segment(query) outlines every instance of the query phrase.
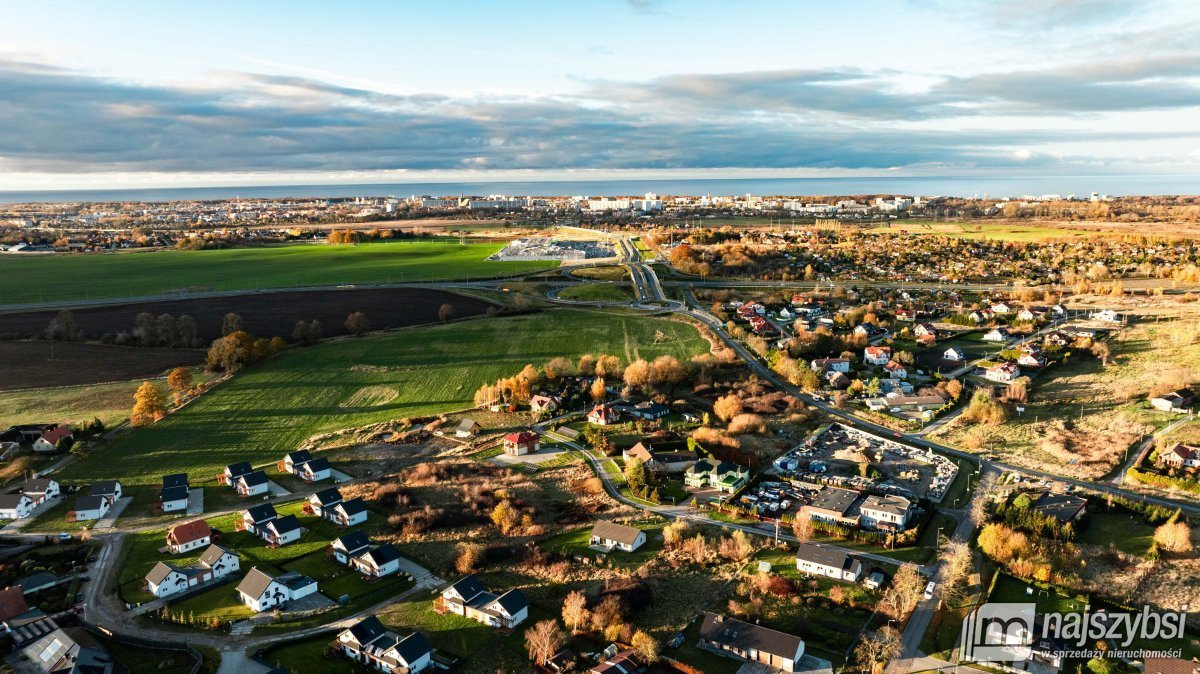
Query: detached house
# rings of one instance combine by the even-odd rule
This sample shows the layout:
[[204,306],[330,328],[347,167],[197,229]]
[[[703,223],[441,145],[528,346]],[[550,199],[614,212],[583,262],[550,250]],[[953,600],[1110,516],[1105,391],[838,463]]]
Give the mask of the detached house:
[[63,426],[55,426],[43,432],[32,444],[32,450],[37,453],[52,453],[58,451],[59,444],[64,440],[73,438],[73,434],[69,427]]
[[367,536],[361,531],[353,531],[336,539],[331,543],[330,548],[332,555],[336,561],[349,566],[351,559],[365,551],[371,547],[371,543]]
[[848,373],[850,369],[850,363],[849,359],[843,358],[822,358],[811,360],[810,367],[814,372],[822,373],[831,371],[842,373]]
[[859,516],[853,507],[860,495],[855,491],[829,486],[823,486],[816,494],[808,504],[802,508],[802,514],[808,516],[810,519],[855,527],[859,524]]
[[864,363],[879,366],[884,365],[891,360],[892,352],[891,348],[886,346],[868,346],[864,348],[863,359]]
[[18,492],[16,493],[4,494],[0,495],[0,519],[19,519],[27,517],[31,515],[35,507],[35,503],[30,497],[23,493]]
[[250,473],[254,470],[249,462],[241,462],[228,465],[220,477],[220,481],[226,484],[235,485],[238,478]]
[[994,381],[1003,383],[1015,381],[1021,374],[1019,367],[1015,363],[1007,362],[995,364],[985,370],[985,378]]
[[606,521],[596,522],[590,536],[590,545],[604,547],[611,551],[615,549],[631,553],[645,543],[646,539],[645,532],[637,528]]
[[1162,464],[1169,467],[1193,469],[1200,467],[1200,447],[1181,443],[1177,443],[1163,452],[1159,459]]
[[122,498],[122,487],[119,481],[111,480],[105,480],[93,483],[89,488],[89,495],[104,498],[111,504]]
[[145,576],[147,588],[153,595],[160,598],[176,594],[237,571],[241,567],[237,555],[213,544],[194,565],[183,566],[161,561]]
[[832,578],[836,580],[852,582],[858,581],[862,573],[862,563],[839,549],[828,548],[811,543],[800,543],[796,555],[797,570],[812,575]]
[[302,527],[295,515],[290,514],[285,516],[276,518],[256,527],[255,532],[272,546],[281,546],[286,545],[299,539],[302,532]]
[[665,417],[670,413],[670,409],[665,405],[649,401],[643,401],[632,405],[628,404],[618,404],[613,406],[615,410],[624,415],[638,419],[650,421],[656,420]]
[[35,505],[39,505],[48,500],[60,496],[61,491],[59,483],[52,479],[48,478],[39,478],[27,480],[21,485],[21,492],[32,499]]
[[863,527],[880,530],[895,531],[905,531],[914,511],[913,505],[909,499],[896,495],[879,496],[875,495],[868,495],[860,506],[861,517],[860,522]]
[[891,378],[900,379],[907,379],[908,373],[905,367],[898,362],[893,360],[888,362],[884,367],[884,370],[888,373]]
[[242,602],[253,610],[257,612],[284,605],[290,601],[316,593],[318,589],[317,581],[296,572],[288,572],[274,578],[254,567],[246,575],[238,585],[236,589]]
[[234,481],[234,486],[238,494],[244,497],[249,497],[264,494],[269,491],[269,481],[264,471],[259,470],[247,473],[240,476]]
[[1012,334],[1004,327],[997,327],[985,334],[982,338],[984,341],[995,342],[1004,342],[1008,341],[1012,338]]
[[1189,389],[1179,389],[1178,390],[1159,396],[1150,399],[1150,404],[1154,409],[1165,412],[1185,412],[1195,403],[1195,396]]
[[623,451],[622,456],[625,461],[636,458],[644,462],[647,469],[663,472],[679,472],[685,470],[697,461],[697,456],[695,452],[690,450],[682,450],[671,452],[657,452],[640,442],[633,446]]
[[619,420],[619,415],[609,404],[598,404],[589,413],[587,417],[588,422],[594,424],[604,426],[615,423]]
[[104,517],[110,509],[112,502],[103,496],[85,495],[77,498],[75,502],[75,509],[69,512],[67,516],[68,521],[87,521],[98,520]]
[[332,471],[327,459],[323,457],[313,458],[308,450],[299,450],[287,454],[279,464],[279,469],[309,482],[320,481],[331,477]]
[[559,401],[556,397],[543,395],[535,395],[530,398],[530,407],[532,412],[536,414],[547,413],[551,413],[555,411],[559,408]]
[[312,513],[320,517],[327,518],[327,511],[343,501],[343,497],[340,491],[335,487],[331,487],[312,494],[308,500],[308,506]]
[[943,360],[951,362],[962,362],[965,358],[965,354],[962,349],[955,347],[949,347],[943,354]]
[[345,527],[353,526],[367,521],[369,517],[369,510],[365,502],[360,498],[353,498],[336,504],[323,512],[322,517],[340,526]]
[[349,558],[349,565],[368,578],[378,578],[390,575],[399,571],[402,557],[397,549],[391,543],[385,543],[362,551],[358,554]]
[[730,493],[735,492],[749,481],[750,469],[727,461],[719,461],[710,458],[699,460],[685,471],[684,481],[687,486],[699,488],[709,486],[717,488],[719,492]]
[[520,456],[532,453],[536,453],[540,447],[540,437],[535,433],[528,431],[522,431],[515,433],[511,433],[503,437],[502,443],[504,454],[511,456]]
[[486,589],[476,576],[468,575],[446,588],[442,593],[436,605],[438,610],[451,612],[494,627],[513,628],[528,617],[528,601],[520,590],[514,589],[497,596]]
[[181,554],[210,544],[211,540],[212,530],[203,518],[175,526],[168,530],[166,538],[168,550],[173,554]]
[[336,642],[339,649],[350,660],[389,674],[403,673],[408,674],[418,674],[431,666],[433,649],[423,635],[417,632],[402,638],[393,632],[387,630],[375,616],[369,616],[339,633]]
[[254,506],[242,512],[242,529],[245,530],[253,531],[278,517],[278,513],[270,503]]
[[728,653],[748,661],[759,663],[787,672],[799,672],[799,664],[804,654],[805,644],[800,637],[713,613],[706,613],[699,631],[699,646],[706,649]]
[[187,474],[177,474],[164,476],[159,494],[161,511],[165,513],[187,509],[189,497],[189,487]]

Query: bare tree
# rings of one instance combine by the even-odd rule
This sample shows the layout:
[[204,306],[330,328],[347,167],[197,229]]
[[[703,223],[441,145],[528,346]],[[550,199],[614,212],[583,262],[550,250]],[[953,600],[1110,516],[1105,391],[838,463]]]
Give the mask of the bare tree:
[[565,640],[565,636],[554,619],[548,619],[539,622],[525,632],[525,644],[531,660],[537,665],[541,665],[548,661],[562,646]]
[[901,649],[901,643],[898,632],[893,628],[889,626],[867,635],[860,639],[854,650],[854,659],[861,671],[874,673],[880,671],[885,664],[899,654]]
[[587,600],[585,595],[581,592],[577,590],[568,594],[563,603],[562,616],[565,623],[571,626],[572,633],[578,632],[579,625],[588,621],[590,613],[587,608]]

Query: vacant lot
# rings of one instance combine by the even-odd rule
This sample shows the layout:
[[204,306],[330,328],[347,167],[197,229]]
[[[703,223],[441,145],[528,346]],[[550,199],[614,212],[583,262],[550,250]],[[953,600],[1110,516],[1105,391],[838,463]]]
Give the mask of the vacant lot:
[[[685,357],[708,351],[708,343],[688,324],[669,320],[562,310],[527,316],[501,318],[414,329],[290,350],[221,384],[183,410],[150,427],[134,430],[91,458],[69,464],[62,477],[79,479],[118,478],[133,484],[156,482],[164,472],[192,472],[194,480],[213,475],[225,464],[246,460],[259,464],[274,461],[314,434],[389,420],[469,407],[480,384],[517,373],[527,363],[540,364],[556,356],[576,357],[587,352],[611,352],[625,361],[667,354]],[[383,388],[393,391],[395,396],[379,397]]]
[[1042,241],[1047,239],[1068,238],[1079,238],[1096,236],[1098,232],[1074,227],[1047,224],[986,222],[936,222],[917,220],[906,220],[868,229],[867,233],[906,233],[943,236],[970,239],[990,239],[1004,241]]
[[498,243],[461,244],[456,240],[421,240],[352,245],[296,244],[269,247],[198,251],[165,251],[87,255],[5,256],[0,262],[0,287],[5,289],[3,301],[7,304],[144,296],[201,291],[222,291],[324,285],[479,278],[541,270],[557,265],[553,262],[490,262],[486,258],[504,246]]
[[96,344],[37,341],[0,341],[0,360],[4,365],[0,370],[0,390],[41,388],[122,381],[157,377],[178,366],[203,364],[204,352],[200,350],[120,347]]
[[1112,358],[1107,366],[1085,353],[1076,353],[1068,364],[1052,367],[1034,380],[1029,402],[1024,404],[1024,412],[997,426],[967,425],[956,419],[936,431],[934,437],[968,449],[990,451],[1024,466],[1058,471],[1067,476],[1100,477],[1124,460],[1127,448],[1168,419],[1168,415],[1152,410],[1144,400],[1148,391],[1167,382],[1193,380],[1200,369],[1200,346],[1195,320],[1137,324],[1112,336],[1110,343]]
[[[221,337],[223,317],[229,312],[242,316],[244,329],[258,336],[281,336],[290,340],[296,321],[320,320],[325,337],[346,334],[344,323],[350,313],[358,311],[365,313],[372,329],[385,329],[437,322],[440,305],[451,304],[458,318],[482,314],[491,305],[478,299],[438,290],[414,288],[370,288],[349,290],[283,292],[134,303],[73,310],[75,321],[87,339],[98,339],[105,335],[133,330],[139,313],[187,315],[196,321],[198,335],[206,341]],[[42,333],[58,312],[54,310],[10,313],[0,316],[0,333],[25,337]]]

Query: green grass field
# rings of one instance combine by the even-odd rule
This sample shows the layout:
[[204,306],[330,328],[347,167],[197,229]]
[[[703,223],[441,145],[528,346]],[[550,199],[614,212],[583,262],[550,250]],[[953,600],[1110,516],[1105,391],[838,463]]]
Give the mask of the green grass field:
[[267,247],[198,251],[164,251],[90,255],[6,256],[0,262],[0,287],[4,288],[3,303],[16,304],[71,300],[156,295],[184,291],[226,291],[303,286],[479,278],[542,270],[558,265],[554,262],[493,262],[485,259],[504,246],[496,243],[467,243],[443,241],[397,241],[355,245],[293,244]]
[[558,293],[559,298],[583,301],[608,301],[629,302],[635,299],[628,288],[606,283],[588,283],[565,288]]
[[938,222],[923,220],[903,220],[885,225],[876,226],[865,230],[869,233],[905,233],[943,236],[968,239],[987,239],[1005,241],[1039,241],[1056,238],[1079,238],[1096,236],[1099,232],[1060,226],[1025,223],[981,222]]
[[1087,523],[1079,537],[1079,542],[1104,546],[1111,545],[1124,552],[1144,557],[1153,543],[1154,527],[1146,523],[1142,516],[1121,511],[1111,512],[1088,512]]
[[46,422],[48,414],[53,421],[77,426],[98,417],[109,428],[114,427],[129,417],[134,392],[143,381],[133,381],[30,390],[0,392],[0,420],[6,426],[14,424]]
[[[152,426],[131,431],[88,458],[69,464],[61,473],[62,480],[116,478],[130,484],[155,484],[165,472],[189,472],[194,483],[212,479],[224,465],[243,460],[259,465],[275,461],[313,434],[389,420],[468,407],[478,386],[518,372],[526,363],[541,364],[555,356],[576,357],[589,351],[616,354],[624,361],[670,354],[683,358],[708,351],[708,344],[692,326],[677,321],[564,310],[531,315],[426,327],[290,350],[219,385],[181,411]],[[655,343],[655,332],[662,331],[667,340]]]

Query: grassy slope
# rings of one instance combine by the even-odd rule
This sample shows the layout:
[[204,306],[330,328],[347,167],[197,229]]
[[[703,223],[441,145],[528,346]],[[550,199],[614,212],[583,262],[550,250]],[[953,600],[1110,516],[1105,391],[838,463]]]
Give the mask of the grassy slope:
[[559,298],[585,301],[611,301],[628,302],[634,299],[632,293],[626,288],[616,285],[597,283],[589,283],[565,288],[559,292]]
[[129,416],[134,392],[142,382],[142,380],[124,382],[22,391],[0,392],[0,425],[6,427],[13,424],[34,423],[50,421],[75,425],[90,421],[97,416],[109,427],[115,426]]
[[258,288],[422,280],[440,280],[490,276],[540,270],[557,265],[553,262],[494,262],[485,260],[503,244],[460,244],[456,241],[396,241],[358,245],[298,244],[268,247],[199,251],[174,251],[95,255],[7,256],[0,260],[0,287],[5,289],[2,302],[15,304],[71,299],[154,295],[182,290],[242,290]]
[[[119,478],[131,484],[157,482],[165,472],[190,471],[194,482],[210,478],[225,464],[245,460],[258,464],[274,461],[315,433],[468,406],[479,385],[518,372],[526,363],[540,364],[557,355],[575,357],[586,352],[616,353],[624,361],[638,357],[653,358],[664,353],[687,357],[707,350],[707,344],[691,326],[673,321],[572,311],[555,311],[535,315],[468,322],[408,330],[360,339],[345,340],[291,351],[239,375],[158,424],[131,432],[93,457],[70,464],[63,470],[62,479]],[[671,339],[655,345],[653,338],[659,329]],[[347,405],[354,399],[368,404]]]

